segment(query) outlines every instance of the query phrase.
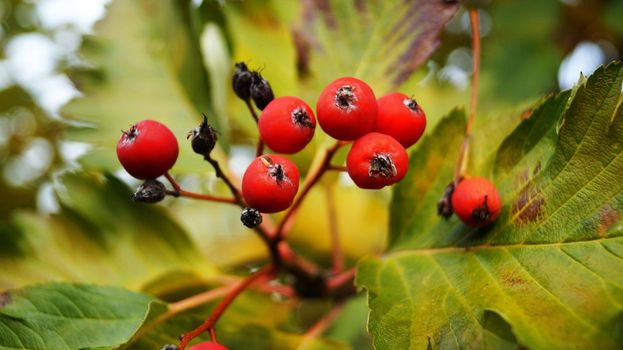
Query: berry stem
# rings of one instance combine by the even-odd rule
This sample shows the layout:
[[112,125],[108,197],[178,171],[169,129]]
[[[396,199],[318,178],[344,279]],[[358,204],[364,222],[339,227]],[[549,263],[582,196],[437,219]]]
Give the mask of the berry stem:
[[[259,121],[259,119],[257,114],[250,101],[249,99],[245,100],[245,103],[251,115],[257,124]],[[256,148],[256,157],[258,157],[262,155],[264,150],[264,144],[261,139],[258,136],[258,140]]]
[[251,116],[252,116],[256,123],[258,123],[259,119],[257,114],[254,109],[250,101],[250,99],[244,100],[247,107],[250,112]]
[[351,268],[346,270],[328,279],[327,283],[327,287],[330,291],[340,289],[346,287],[354,287],[354,279],[356,272],[356,268]]
[[236,204],[237,203],[236,199],[232,198],[228,198],[202,194],[184,190],[181,187],[171,175],[168,172],[164,175],[171,184],[174,189],[173,191],[166,190],[166,194],[176,197],[184,197],[215,202],[224,203]]
[[179,346],[179,350],[184,350],[187,344],[192,340],[206,331],[211,331],[216,323],[225,311],[235,299],[242,292],[253,283],[262,277],[271,275],[275,270],[273,265],[269,264],[256,271],[231,289],[222,301],[215,308],[209,318],[205,320],[203,324],[191,331],[186,333],[183,335]]
[[334,145],[322,152],[318,152],[312,164],[312,166],[306,178],[301,191],[290,208],[286,213],[279,225],[276,232],[276,240],[280,241],[284,239],[292,224],[298,210],[301,204],[311,189],[319,180],[325,172],[329,169],[331,159],[341,146],[347,144],[347,142],[341,141],[337,141]]
[[239,190],[222,170],[218,161],[213,158],[209,155],[208,155],[203,158],[209,162],[214,169],[217,177],[221,179],[227,186],[230,190],[235,199],[236,203],[243,207],[244,207],[244,202],[243,202],[241,194]]
[[324,186],[325,188],[325,195],[327,210],[329,229],[332,251],[332,272],[335,274],[342,272],[344,267],[344,259],[341,247],[336,211],[335,197],[333,188],[331,184],[328,184]]
[[469,147],[473,127],[473,123],[476,115],[478,98],[479,75],[480,59],[480,40],[479,17],[478,9],[469,9],[469,15],[470,19],[472,40],[473,60],[471,83],[471,89],[470,106],[465,133],[463,142],[461,146],[457,160],[455,164],[454,175],[454,183],[458,184],[459,180],[464,177],[468,163]]
[[340,314],[344,306],[344,302],[342,300],[334,305],[332,309],[319,320],[311,327],[308,330],[304,335],[298,349],[306,349],[310,346],[312,341],[326,331],[326,330],[335,320]]
[[347,172],[347,170],[346,166],[340,165],[329,165],[327,169],[327,170],[331,171],[346,172]]

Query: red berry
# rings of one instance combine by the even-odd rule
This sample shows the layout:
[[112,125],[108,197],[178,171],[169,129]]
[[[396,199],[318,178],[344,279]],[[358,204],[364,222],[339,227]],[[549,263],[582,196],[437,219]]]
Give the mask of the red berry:
[[226,347],[218,343],[210,341],[206,341],[206,342],[197,343],[197,344],[190,347],[189,350],[229,350]]
[[366,189],[379,189],[385,186],[391,185],[399,181],[406,175],[408,168],[408,156],[404,147],[392,137],[381,133],[372,132],[358,139],[352,146],[347,156],[346,162],[348,174],[358,187]]
[[311,109],[304,101],[299,98],[290,96],[286,96],[272,100],[263,111],[259,120],[259,130],[262,141],[275,152],[290,154],[295,153],[303,149],[313,137],[316,124],[315,118]]
[[272,213],[281,211],[287,209],[291,204],[298,190],[299,182],[299,173],[297,168],[293,162],[286,158],[276,155],[271,154],[258,157],[251,163],[245,172],[242,181],[242,193],[248,207],[254,208],[264,213]]
[[116,148],[118,159],[127,172],[134,177],[140,179],[154,179],[166,173],[175,163],[177,159],[179,151],[177,140],[172,132],[165,125],[153,120],[143,120],[132,126],[128,131],[124,131],[118,143]]
[[475,177],[461,180],[453,191],[451,201],[453,210],[462,221],[466,224],[473,227],[481,227],[494,222],[500,213],[501,201],[499,193],[494,185],[487,179],[480,177]]
[[336,139],[349,141],[354,140],[374,130],[378,109],[376,99],[372,90],[365,82],[355,78],[345,77],[336,80],[329,84],[321,93],[318,100],[316,108],[318,122],[325,132]]
[[376,131],[392,136],[406,148],[416,143],[422,135],[426,126],[426,116],[420,105],[413,99],[401,93],[391,93],[382,97],[377,101],[378,105],[378,115],[376,123]]

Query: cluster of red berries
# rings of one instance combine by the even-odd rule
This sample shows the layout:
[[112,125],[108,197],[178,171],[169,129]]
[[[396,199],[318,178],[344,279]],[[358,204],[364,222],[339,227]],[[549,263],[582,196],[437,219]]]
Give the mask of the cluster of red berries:
[[[349,175],[358,187],[369,189],[378,189],[396,183],[404,177],[408,169],[408,156],[405,149],[415,143],[423,134],[426,124],[426,119],[423,109],[411,98],[401,93],[392,93],[377,100],[371,88],[364,82],[355,78],[346,77],[335,80],[322,91],[316,105],[316,116],[308,104],[298,97],[286,96],[273,99],[263,109],[258,124],[260,138],[272,151],[282,154],[293,154],[302,150],[313,138],[316,126],[316,117],[319,125],[330,136],[341,141],[354,141],[347,157],[346,166]],[[266,214],[281,211],[290,206],[298,190],[298,171],[295,165],[285,157],[271,154],[260,156],[253,161],[245,173],[242,184],[243,196],[248,205]],[[246,76],[246,66],[239,63],[233,77],[233,87],[239,97],[245,100],[247,88],[240,80]]]
[[[356,185],[365,189],[379,189],[396,183],[406,176],[409,161],[406,149],[418,141],[426,128],[426,116],[420,105],[413,99],[401,93],[390,93],[377,100],[371,88],[363,81],[350,77],[341,78],[332,82],[321,92],[316,105],[316,113],[300,98],[289,96],[275,98],[269,83],[257,71],[249,71],[245,63],[237,63],[232,79],[232,85],[236,95],[250,105],[251,100],[262,111],[258,124],[260,138],[272,151],[282,154],[292,154],[300,151],[313,139],[317,121],[326,134],[340,141],[354,141],[346,159],[346,170]],[[154,202],[162,199],[166,192],[164,185],[154,179],[164,174],[174,165],[179,151],[175,136],[165,125],[152,120],[143,120],[124,132],[117,145],[118,158],[125,169],[134,177],[147,180],[132,197],[137,201]],[[294,163],[283,155],[265,154],[254,159],[246,170],[242,180],[242,195],[248,207],[242,212],[241,219],[246,226],[255,227],[261,223],[261,213],[276,213],[290,207],[297,193],[299,185],[299,171]],[[439,213],[447,218],[454,212],[469,226],[482,226],[493,222],[499,213],[500,199],[495,186],[483,178],[472,178],[451,185],[439,205]],[[216,143],[217,133],[205,120],[188,134],[193,150],[208,159]]]

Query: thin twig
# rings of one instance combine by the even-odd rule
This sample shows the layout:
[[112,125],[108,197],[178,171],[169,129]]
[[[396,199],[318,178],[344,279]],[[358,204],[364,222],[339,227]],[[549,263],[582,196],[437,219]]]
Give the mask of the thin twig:
[[325,194],[327,209],[328,220],[332,254],[332,270],[333,274],[337,274],[343,271],[344,265],[344,259],[341,246],[338,227],[336,206],[334,193],[332,184],[325,185]]
[[352,268],[347,270],[328,279],[327,284],[327,288],[330,290],[334,290],[345,286],[350,287],[354,287],[354,279],[356,272],[356,268]]
[[302,340],[297,349],[302,350],[307,349],[311,344],[313,340],[321,335],[325,332],[327,328],[331,325],[340,314],[344,306],[344,302],[338,302],[332,309],[311,327],[308,330],[304,335]]
[[342,165],[329,165],[327,168],[327,170],[334,171],[342,172],[346,172],[347,171],[347,167]]
[[244,206],[244,202],[241,195],[240,191],[223,171],[220,166],[217,160],[213,159],[209,154],[203,158],[209,162],[214,169],[216,176],[222,180],[227,186],[234,197],[236,201],[239,205]]
[[167,190],[165,194],[176,197],[184,197],[196,199],[222,203],[237,204],[236,200],[233,198],[228,198],[215,196],[187,191],[186,190],[172,191]]
[[277,229],[276,238],[278,240],[283,240],[287,234],[292,224],[298,210],[301,204],[311,189],[319,180],[329,167],[331,159],[340,147],[347,143],[342,141],[337,141],[333,146],[325,150],[325,152],[318,152],[315,159],[312,163],[312,167],[309,172],[306,178],[302,189],[292,205],[282,219]]
[[473,123],[476,115],[478,98],[479,75],[480,59],[480,40],[479,17],[478,9],[469,9],[472,37],[473,61],[471,84],[471,89],[470,108],[463,142],[461,146],[454,170],[454,182],[456,185],[465,174],[468,162],[470,141],[472,135]]
[[[257,124],[258,122],[259,124],[259,118],[252,105],[250,101],[251,100],[245,100],[245,103],[251,115]],[[264,150],[264,144],[261,139],[262,138],[258,138],[258,140],[256,148],[256,157],[258,157],[262,155]]]
[[203,324],[191,331],[186,333],[183,335],[179,347],[178,345],[179,350],[184,350],[187,344],[193,339],[214,327],[216,323],[230,304],[234,301],[236,297],[246,289],[250,285],[257,280],[264,276],[269,275],[274,271],[274,266],[270,264],[256,271],[231,289],[222,301],[215,308],[209,318],[205,320]]

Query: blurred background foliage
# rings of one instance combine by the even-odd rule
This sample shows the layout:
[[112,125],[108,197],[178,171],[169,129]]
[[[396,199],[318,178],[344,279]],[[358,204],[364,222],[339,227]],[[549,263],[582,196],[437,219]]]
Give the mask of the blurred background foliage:
[[[348,62],[315,61],[307,70],[297,55],[298,38],[308,29],[301,19],[305,0],[185,1],[159,1],[1,0],[0,5],[0,253],[0,289],[49,280],[70,280],[115,284],[165,295],[174,294],[166,285],[189,290],[204,288],[219,271],[236,271],[264,258],[266,252],[258,240],[238,222],[239,210],[218,204],[172,199],[151,207],[130,203],[129,194],[140,183],[128,177],[117,164],[114,149],[120,130],[143,118],[163,120],[178,135],[182,152],[173,172],[185,189],[226,194],[209,167],[184,144],[184,134],[198,123],[204,111],[219,130],[220,142],[217,157],[228,163],[235,175],[240,175],[252,157],[257,131],[243,104],[229,90],[232,63],[243,60],[270,80],[276,95],[299,95],[313,106],[321,87],[340,74],[349,74]],[[480,8],[483,49],[479,117],[477,123],[525,108],[543,95],[572,87],[581,72],[588,75],[596,66],[623,56],[623,0],[483,0],[467,2]],[[350,266],[364,254],[381,252],[386,243],[389,191],[359,191],[342,175],[327,176],[303,206],[291,237],[294,247],[328,266],[330,256],[325,204],[326,187],[334,188],[338,213],[338,224]],[[402,84],[399,90],[415,97],[427,112],[429,131],[450,109],[467,105],[471,63],[469,18],[462,8],[444,28],[437,52]],[[293,158],[304,172],[316,149],[327,142],[327,137],[317,136],[312,144]],[[365,304],[361,299],[348,307],[362,332]],[[364,33],[341,33],[356,45],[367,42]],[[381,80],[372,80],[372,86],[379,96],[390,88]],[[355,331],[338,322],[337,339]],[[319,37],[319,44],[337,50],[326,35]],[[363,52],[354,51],[341,54],[359,60]],[[355,343],[363,341],[359,335],[348,338]],[[93,26],[95,21],[107,15],[107,19]]]

